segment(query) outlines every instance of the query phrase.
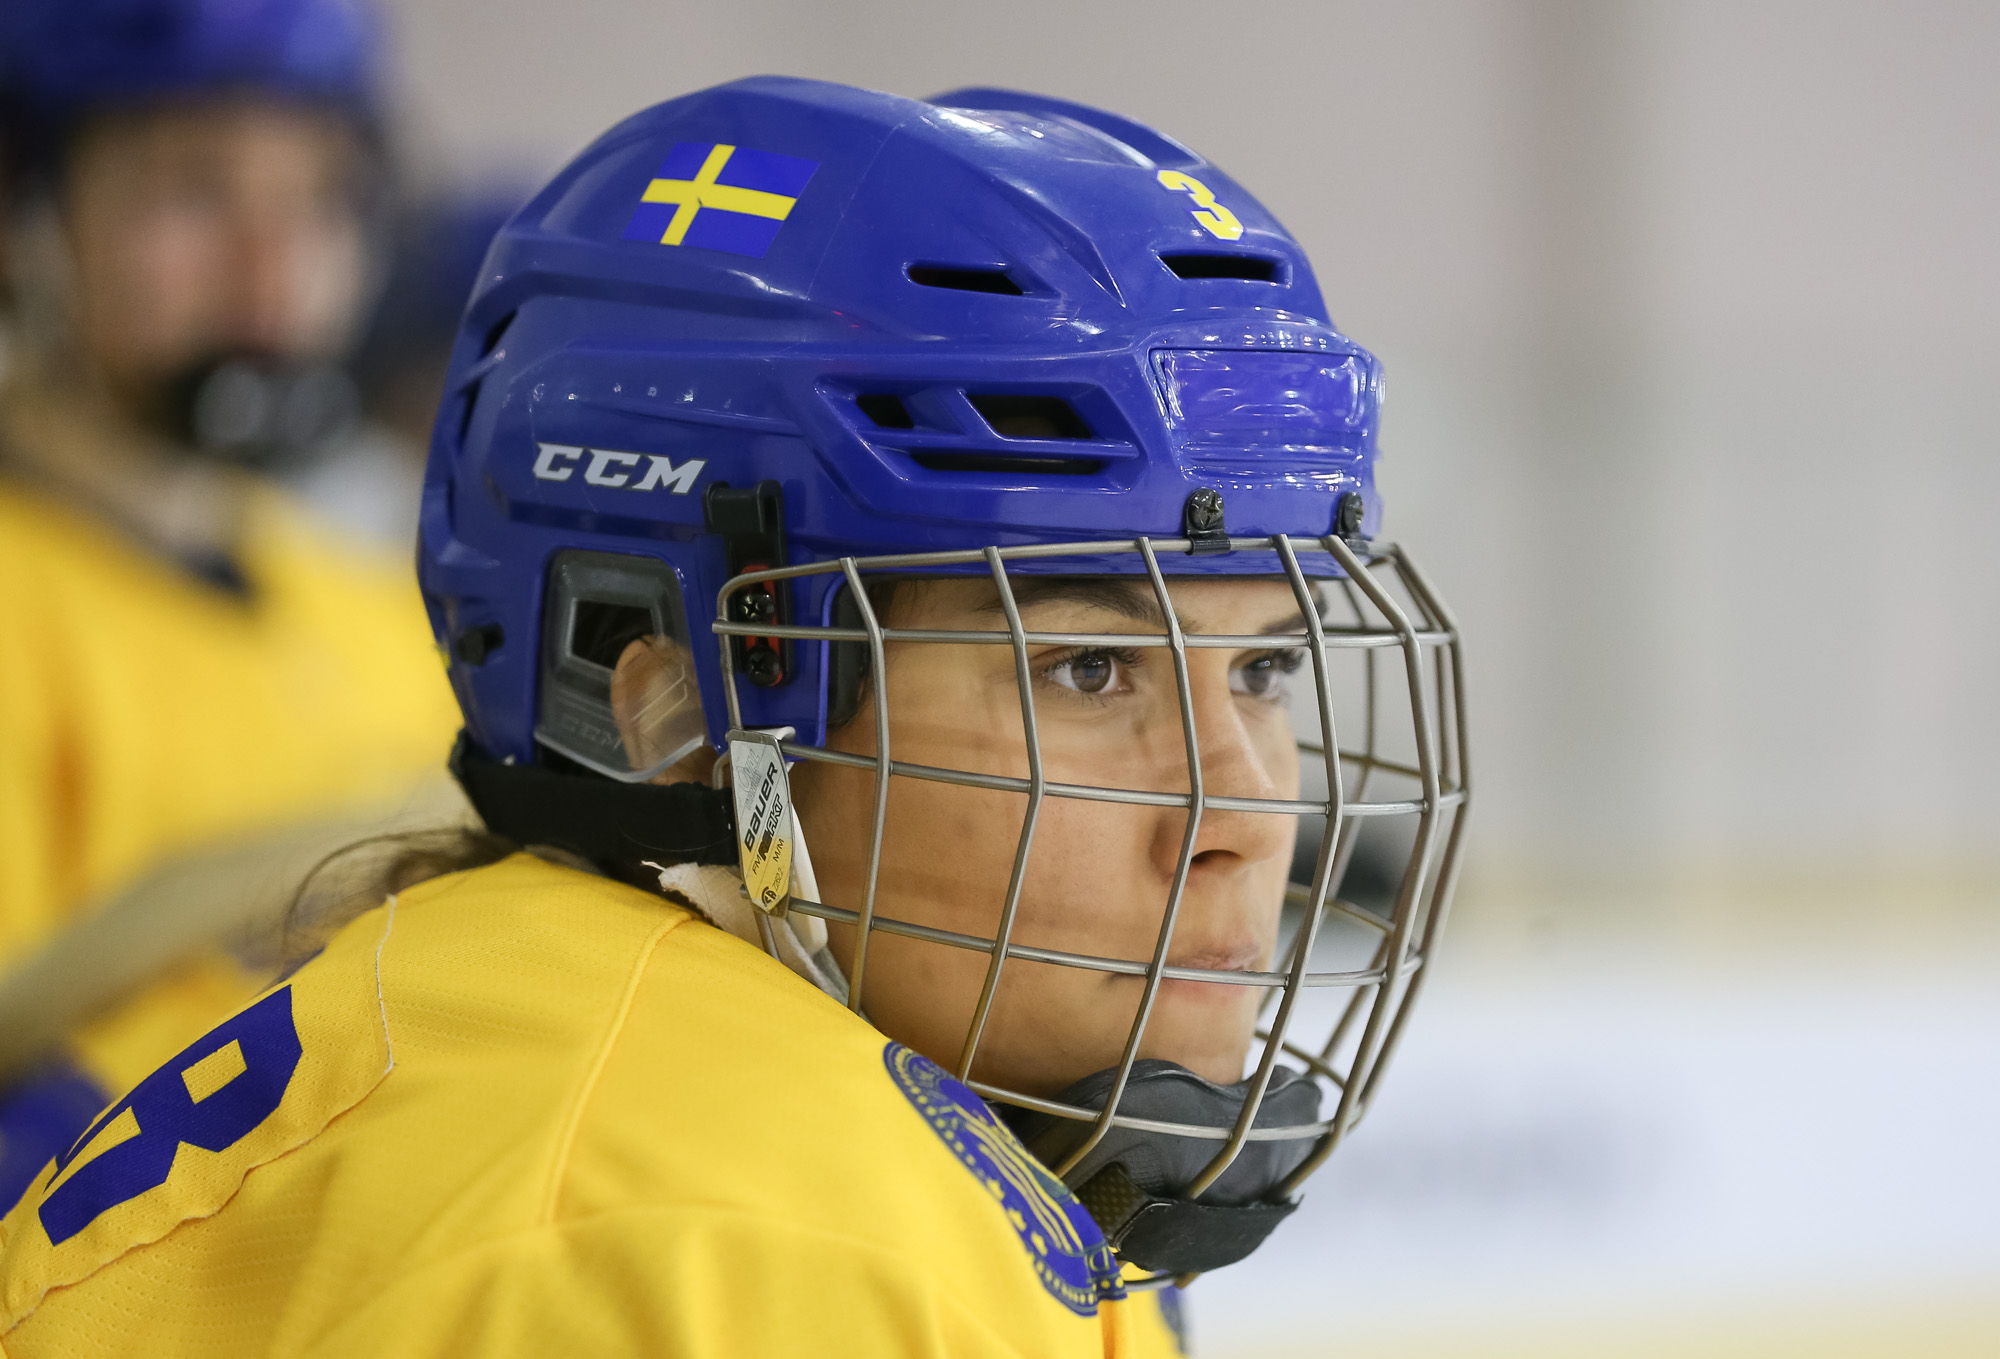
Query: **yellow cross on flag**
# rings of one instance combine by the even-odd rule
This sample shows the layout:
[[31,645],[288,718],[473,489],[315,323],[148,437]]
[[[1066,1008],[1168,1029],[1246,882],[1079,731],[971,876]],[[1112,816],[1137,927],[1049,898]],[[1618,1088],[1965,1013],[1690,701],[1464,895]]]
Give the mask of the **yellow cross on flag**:
[[646,187],[624,238],[673,246],[693,246],[761,257],[791,212],[818,162],[726,144],[678,143]]

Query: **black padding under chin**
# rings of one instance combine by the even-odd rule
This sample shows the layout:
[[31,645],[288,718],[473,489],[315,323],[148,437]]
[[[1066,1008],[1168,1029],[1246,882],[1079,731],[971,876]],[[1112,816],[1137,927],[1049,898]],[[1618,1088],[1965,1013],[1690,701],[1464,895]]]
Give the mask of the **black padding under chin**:
[[491,832],[521,844],[545,844],[574,853],[614,873],[647,858],[665,864],[687,862],[732,866],[736,861],[734,814],[730,793],[693,782],[664,785],[622,783],[593,775],[564,773],[534,765],[502,763],[476,749],[462,733],[450,759],[450,768]]
[[[1221,1148],[1222,1142],[1116,1126],[1064,1177],[1122,1259],[1145,1268],[1168,1273],[1200,1272],[1236,1262],[1250,1254],[1297,1205],[1276,1196],[1277,1186],[1302,1163],[1318,1139],[1311,1135],[1246,1143],[1235,1160],[1198,1200],[1184,1193]],[[1249,1081],[1223,1087],[1171,1062],[1148,1058],[1134,1063],[1117,1111],[1120,1115],[1219,1128],[1232,1127],[1248,1097]],[[1314,1083],[1289,1068],[1276,1067],[1253,1126],[1261,1128],[1311,1125],[1319,1120],[1320,1091]],[[1088,1136],[1093,1124],[1009,1107],[1005,1118],[1037,1157],[1050,1166],[1061,1165]],[[1108,1069],[1085,1078],[1059,1096],[1062,1103],[1101,1110],[1117,1073]]]
[[[1204,1272],[1239,1262],[1260,1246],[1277,1224],[1296,1209],[1298,1200],[1229,1206],[1207,1204],[1197,1201],[1149,1196],[1107,1232],[1107,1238],[1122,1260],[1154,1272],[1178,1274]],[[1095,1218],[1105,1210],[1105,1200],[1118,1190],[1104,1182],[1123,1176],[1123,1166],[1113,1165],[1077,1190],[1079,1199]]]

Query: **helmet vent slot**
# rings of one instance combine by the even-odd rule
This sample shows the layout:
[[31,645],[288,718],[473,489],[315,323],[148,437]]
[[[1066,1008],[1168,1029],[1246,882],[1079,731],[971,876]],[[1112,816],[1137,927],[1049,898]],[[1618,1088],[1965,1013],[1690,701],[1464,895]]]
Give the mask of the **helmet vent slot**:
[[967,399],[996,434],[1009,438],[1071,440],[1093,438],[1092,430],[1072,405],[1061,397],[1048,395],[979,394],[967,392]]
[[919,466],[930,471],[956,473],[988,473],[1019,476],[1030,474],[1066,476],[1091,476],[1103,471],[1104,459],[1073,457],[1026,456],[992,452],[947,452],[927,451],[910,453],[912,460]]
[[1275,283],[1280,281],[1280,262],[1273,257],[1236,253],[1162,253],[1159,258],[1176,276],[1184,280],[1231,279]]
[[462,448],[465,443],[472,421],[482,381],[473,380],[459,398],[461,403],[457,428],[457,443]]
[[912,282],[928,287],[1011,296],[1022,296],[1025,292],[1005,270],[917,265],[908,266],[907,273]]
[[855,397],[856,407],[878,428],[908,430],[916,428],[916,421],[901,397],[891,393],[863,393]]
[[517,312],[509,311],[487,329],[483,337],[479,353],[482,358],[490,356],[500,344],[516,318]]

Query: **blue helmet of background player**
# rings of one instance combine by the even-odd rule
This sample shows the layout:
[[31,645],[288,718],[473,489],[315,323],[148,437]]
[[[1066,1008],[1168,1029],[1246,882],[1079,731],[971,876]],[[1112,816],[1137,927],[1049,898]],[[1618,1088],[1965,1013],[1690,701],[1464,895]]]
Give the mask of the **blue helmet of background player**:
[[[889,780],[903,777],[1042,796],[1027,780],[889,762],[884,646],[956,639],[887,634],[869,603],[873,582],[940,572],[993,579],[1004,603],[1010,575],[1129,575],[1150,582],[1165,614],[1168,575],[1288,580],[1311,633],[1283,643],[1311,653],[1326,791],[1315,800],[1216,799],[1204,793],[1183,671],[1188,794],[1049,784],[1050,796],[1189,806],[1177,883],[1183,883],[1202,809],[1324,817],[1283,973],[1232,977],[1282,995],[1253,1077],[1227,1088],[1167,1062],[1134,1062],[1150,1001],[1142,1003],[1119,1064],[1055,1100],[981,1087],[1045,1119],[1022,1132],[1085,1200],[1125,1259],[1172,1275],[1240,1259],[1290,1210],[1292,1190],[1357,1118],[1395,1038],[1449,899],[1465,793],[1453,625],[1398,549],[1368,543],[1379,522],[1374,472],[1381,381],[1375,359],[1332,327],[1304,251],[1263,207],[1217,167],[1156,131],[1080,105],[1009,91],[968,88],[924,102],[809,81],[758,77],[694,94],[638,113],[589,146],[500,231],[465,312],[433,441],[420,515],[419,578],[467,723],[454,766],[490,828],[515,840],[566,847],[639,882],[638,861],[738,863],[756,880],[772,841],[761,801],[733,822],[727,794],[697,782],[651,783],[702,746],[752,759],[751,732],[778,733],[786,759],[849,760],[824,747],[872,689],[876,802],[867,902],[856,913],[815,901],[808,870],[793,859],[791,910],[857,924],[848,1004],[860,1009],[869,930],[910,928],[872,914]],[[1394,905],[1380,918],[1332,902],[1361,817],[1417,820]],[[672,643],[673,671],[638,716],[613,704],[615,672],[640,638]],[[1287,1041],[1294,1000],[1312,987],[1346,987],[1353,997],[1323,1046]],[[1342,908],[1363,928],[1366,966],[1314,971],[1319,921]],[[1334,741],[1333,666],[1365,661],[1366,722],[1352,740]],[[943,941],[993,958],[957,1074],[968,1075],[1008,936]],[[1377,741],[1396,687],[1405,687],[1404,754],[1391,759]],[[1181,894],[1173,887],[1145,987],[1158,987]],[[1275,1065],[1282,1050],[1339,1095],[1321,1118],[1316,1081]],[[1107,960],[1037,948],[1038,963],[1101,969]],[[1316,590],[1339,595],[1353,621],[1323,625]],[[752,900],[785,910],[783,871]],[[1155,644],[1246,646],[1221,634]],[[1017,897],[1033,816],[1013,860]],[[1025,649],[1029,633],[977,633]]]
[[380,99],[382,40],[379,21],[368,0],[11,0],[0,12],[0,100],[14,177],[29,181],[58,167],[64,143],[80,121],[96,113],[216,95],[245,94],[334,108],[372,125]]

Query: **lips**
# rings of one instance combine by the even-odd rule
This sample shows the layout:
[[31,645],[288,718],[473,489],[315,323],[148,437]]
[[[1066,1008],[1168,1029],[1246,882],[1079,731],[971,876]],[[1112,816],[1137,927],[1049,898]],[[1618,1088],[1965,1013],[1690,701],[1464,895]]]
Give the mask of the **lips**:
[[1227,947],[1216,947],[1170,955],[1166,964],[1172,967],[1220,971],[1246,971],[1258,969],[1264,950],[1252,943]]

